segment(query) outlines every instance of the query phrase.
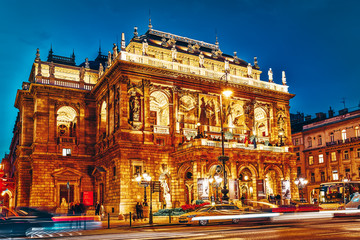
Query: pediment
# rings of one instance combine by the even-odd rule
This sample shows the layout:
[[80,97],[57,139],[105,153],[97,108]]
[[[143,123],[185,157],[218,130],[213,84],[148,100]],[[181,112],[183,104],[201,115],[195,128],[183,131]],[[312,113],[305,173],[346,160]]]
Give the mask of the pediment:
[[81,178],[83,174],[79,171],[75,169],[67,168],[62,168],[60,169],[56,169],[52,174],[53,177],[57,179],[79,179]]

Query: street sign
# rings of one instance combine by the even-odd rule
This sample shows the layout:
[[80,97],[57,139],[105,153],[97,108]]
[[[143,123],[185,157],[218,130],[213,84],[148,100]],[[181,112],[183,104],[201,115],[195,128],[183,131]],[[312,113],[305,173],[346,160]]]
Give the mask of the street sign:
[[142,180],[140,183],[141,186],[144,187],[148,187],[149,185],[149,181]]
[[153,181],[153,187],[152,185],[153,191],[153,193],[158,192],[162,191],[161,190],[161,185],[160,181]]

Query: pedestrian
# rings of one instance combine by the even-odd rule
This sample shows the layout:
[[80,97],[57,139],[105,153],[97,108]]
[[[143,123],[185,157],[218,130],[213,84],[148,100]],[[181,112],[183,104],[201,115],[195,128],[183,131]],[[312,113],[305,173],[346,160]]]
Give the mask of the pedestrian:
[[95,215],[99,215],[100,213],[100,205],[98,200],[95,207]]
[[139,204],[140,212],[140,218],[143,219],[144,218],[143,211],[143,205],[141,204]]
[[137,202],[136,207],[136,215],[138,219],[141,217],[141,203],[139,202]]

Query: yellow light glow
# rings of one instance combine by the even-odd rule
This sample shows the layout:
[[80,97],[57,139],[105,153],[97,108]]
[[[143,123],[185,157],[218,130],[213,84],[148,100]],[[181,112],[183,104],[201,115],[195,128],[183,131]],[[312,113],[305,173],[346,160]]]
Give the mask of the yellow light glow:
[[221,93],[226,97],[229,97],[234,93],[230,90],[226,90]]

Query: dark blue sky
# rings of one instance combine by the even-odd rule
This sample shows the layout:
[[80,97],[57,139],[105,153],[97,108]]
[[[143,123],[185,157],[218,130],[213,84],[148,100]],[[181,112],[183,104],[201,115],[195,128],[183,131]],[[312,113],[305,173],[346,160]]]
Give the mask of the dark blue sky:
[[313,115],[317,112],[328,110],[330,106],[337,111],[343,108],[341,98],[346,97],[346,107],[354,107],[359,105],[359,82],[357,62],[360,51],[360,1],[304,0],[285,0],[281,1],[257,0],[221,1],[217,0],[199,1],[141,1],[102,1],[88,0],[36,1],[15,0],[0,2],[0,71],[1,77],[0,100],[0,157],[8,151],[17,110],[14,106],[16,92],[21,86],[23,81],[27,81],[37,48],[40,49],[42,61],[46,59],[51,43],[55,55],[69,56],[75,49],[76,63],[80,64],[87,57],[92,60],[96,57],[100,41],[104,53],[112,48],[112,43],[125,32],[127,44],[132,36],[134,26],[138,26],[140,35],[147,30],[149,11],[151,9],[152,24],[155,29],[211,43],[215,43],[215,32],[217,31],[221,50],[225,53],[231,54],[236,50],[239,57],[252,63],[254,55],[258,57],[260,67],[263,72],[261,78],[267,81],[267,71],[270,66],[273,70],[275,82],[281,83],[281,71],[285,69],[290,92],[296,94],[290,104],[293,114],[298,111]]

